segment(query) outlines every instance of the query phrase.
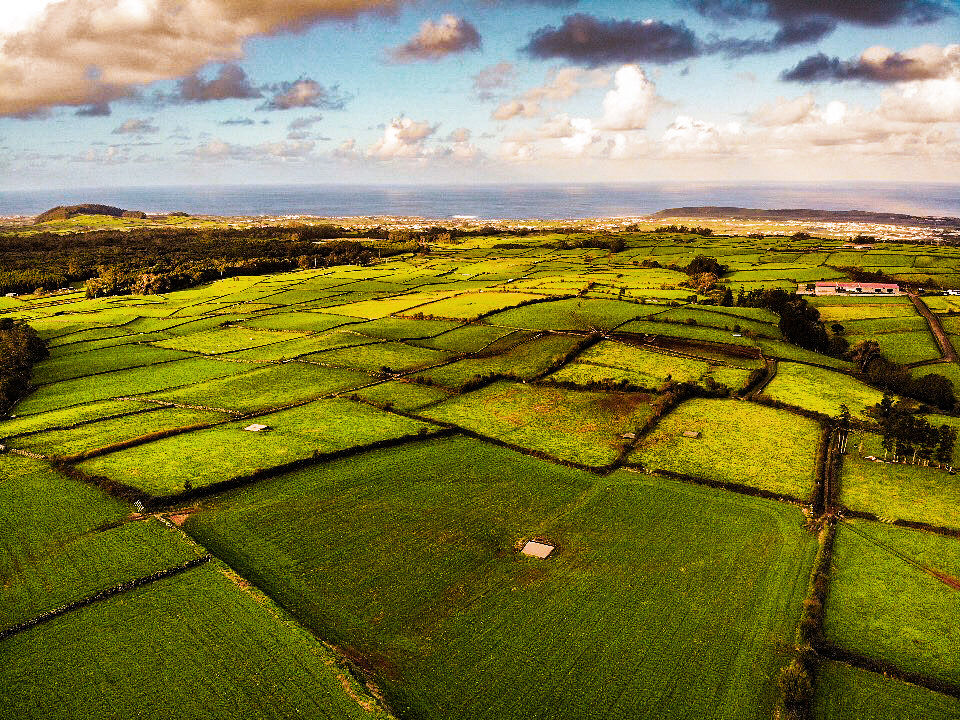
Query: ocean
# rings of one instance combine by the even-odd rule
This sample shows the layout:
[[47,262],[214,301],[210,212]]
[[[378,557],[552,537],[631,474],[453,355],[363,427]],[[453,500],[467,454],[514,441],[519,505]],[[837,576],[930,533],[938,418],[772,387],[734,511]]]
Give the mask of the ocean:
[[54,206],[94,202],[153,213],[183,212],[229,216],[282,215],[311,215],[333,217],[378,216],[416,216],[440,220],[463,216],[485,219],[535,219],[552,220],[640,216],[671,207],[699,205],[733,206],[766,209],[805,208],[828,210],[861,210],[931,216],[960,216],[960,184],[852,183],[720,183],[660,182],[635,184],[573,184],[441,186],[338,186],[334,185],[208,186],[92,188],[0,192],[0,216],[35,215]]

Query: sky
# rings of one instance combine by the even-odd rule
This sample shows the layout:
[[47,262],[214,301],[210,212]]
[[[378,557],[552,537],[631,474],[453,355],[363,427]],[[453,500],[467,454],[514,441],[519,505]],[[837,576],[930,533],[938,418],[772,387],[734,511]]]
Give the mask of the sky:
[[532,182],[749,181],[832,181],[960,182],[960,0],[270,0],[20,0],[0,4],[0,190],[200,184],[458,184]]

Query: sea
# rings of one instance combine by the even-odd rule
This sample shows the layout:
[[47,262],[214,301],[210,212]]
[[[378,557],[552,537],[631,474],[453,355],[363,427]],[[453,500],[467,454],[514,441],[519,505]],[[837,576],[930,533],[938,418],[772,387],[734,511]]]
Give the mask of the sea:
[[262,185],[89,188],[13,191],[0,191],[0,216],[35,215],[54,206],[92,202],[152,213],[182,212],[223,216],[286,216],[307,215],[327,217],[398,216],[443,220],[456,218],[568,220],[644,216],[665,208],[708,205],[771,209],[859,210],[929,216],[960,217],[960,184],[874,183],[761,183],[654,182],[629,184],[543,184],[415,186],[362,185]]

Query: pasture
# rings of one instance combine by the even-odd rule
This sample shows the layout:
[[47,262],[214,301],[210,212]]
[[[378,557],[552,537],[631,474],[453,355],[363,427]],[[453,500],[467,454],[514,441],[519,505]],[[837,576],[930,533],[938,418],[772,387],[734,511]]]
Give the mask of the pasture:
[[866,418],[866,409],[875,405],[881,401],[883,393],[848,375],[817,367],[796,363],[782,362],[778,364],[776,378],[764,389],[764,394],[780,402],[834,417],[838,417],[841,411],[840,406],[845,404],[853,416],[859,418]]
[[[646,480],[625,472],[604,480],[469,440],[451,438],[416,447],[392,449],[273,479],[244,493],[231,493],[220,506],[190,517],[188,531],[266,589],[306,624],[362,658],[399,714],[421,718],[535,718],[563,707],[564,716],[723,717],[768,718],[776,697],[767,681],[787,659],[780,647],[791,639],[815,542],[799,526],[799,511],[779,504],[676,483]],[[516,552],[517,541],[534,536],[550,538],[559,548],[546,562],[523,558]],[[458,474],[446,470],[449,456],[461,459]]]

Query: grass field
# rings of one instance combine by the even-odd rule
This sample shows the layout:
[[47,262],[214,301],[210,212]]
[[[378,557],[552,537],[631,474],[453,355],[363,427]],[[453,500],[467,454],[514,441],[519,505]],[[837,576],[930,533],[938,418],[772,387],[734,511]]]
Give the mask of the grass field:
[[824,628],[828,639],[840,645],[892,664],[900,669],[918,673],[957,685],[960,680],[960,655],[955,651],[960,643],[960,629],[955,621],[960,614],[960,592],[900,557],[958,578],[960,574],[960,540],[909,529],[861,521],[851,521],[839,528],[833,558],[831,589],[825,608]]
[[631,319],[664,310],[662,305],[644,305],[613,300],[570,298],[532,305],[498,313],[485,319],[489,324],[528,329],[577,330],[584,331],[596,329],[607,331]]
[[111,347],[88,351],[79,356],[70,354],[59,358],[55,352],[51,358],[38,364],[33,370],[32,380],[36,384],[52,383],[95,374],[155,364],[189,357],[189,353],[137,344],[130,344],[120,347]]
[[[283,719],[293,717],[352,719],[386,717],[386,713],[365,711],[344,689],[340,677],[345,677],[328,650],[301,629],[277,616],[270,608],[242,590],[210,564],[71,613],[0,642],[0,715],[47,720],[81,718],[160,717],[172,712],[183,718]],[[357,694],[364,692],[356,685],[350,689]]]
[[905,720],[909,718],[919,720],[951,720],[960,716],[960,700],[925,688],[896,680],[840,663],[827,661],[818,668],[812,720]]
[[[87,474],[105,476],[159,496],[184,491],[186,482],[196,488],[265,471],[275,467],[310,458],[316,453],[327,453],[429,431],[430,425],[342,399],[323,400],[254,418],[165,438],[84,461],[78,466]],[[254,423],[267,425],[269,429],[262,432],[246,432],[242,428]]]
[[834,417],[839,417],[841,404],[846,404],[853,416],[860,418],[866,417],[865,409],[879,403],[882,398],[882,392],[863,383],[850,376],[825,369],[796,363],[781,362],[778,366],[775,378],[764,390],[764,394],[780,402],[825,414]]
[[884,457],[880,436],[871,433],[855,432],[848,439],[848,450],[843,462],[840,486],[840,502],[849,508],[869,512],[881,518],[901,519],[925,522],[933,525],[960,528],[960,483],[955,476],[935,467],[895,463],[883,463],[866,460],[865,456]]
[[[271,480],[189,519],[187,529],[270,592],[315,630],[333,639],[372,672],[401,718],[541,718],[562,712],[564,717],[769,718],[776,693],[771,679],[787,658],[782,648],[792,640],[815,543],[800,527],[800,511],[773,503],[685,485],[640,479],[626,472],[604,480],[471,441],[453,438],[408,448],[388,450]],[[532,535],[556,541],[558,549],[546,562],[527,559],[516,554],[516,542]],[[447,470],[450,456],[461,459],[456,475]]]
[[[693,399],[685,402],[665,416],[651,432],[640,440],[627,460],[654,471],[665,470],[723,482],[741,484],[805,499],[812,491],[816,455],[819,439],[819,427],[815,422],[785,411],[736,400]],[[700,432],[697,438],[684,437],[685,431]]]
[[551,456],[591,466],[605,465],[618,457],[623,444],[621,434],[634,431],[653,414],[649,404],[651,397],[643,393],[627,393],[611,394],[504,382],[496,382],[477,391],[452,398],[423,412],[424,417],[449,423],[520,446],[544,452]]

